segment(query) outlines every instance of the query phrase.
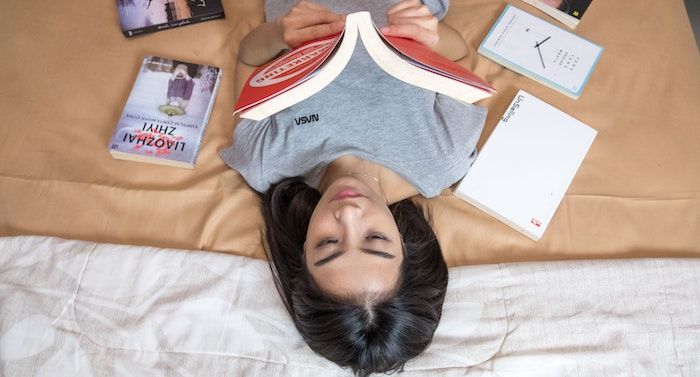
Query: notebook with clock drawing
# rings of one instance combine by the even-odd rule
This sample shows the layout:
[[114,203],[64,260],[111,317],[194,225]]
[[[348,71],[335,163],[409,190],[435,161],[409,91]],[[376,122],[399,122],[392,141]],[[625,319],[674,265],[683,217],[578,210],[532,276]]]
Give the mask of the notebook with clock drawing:
[[480,54],[512,70],[552,88],[574,99],[579,97],[590,77],[603,51],[602,47],[588,40],[534,16],[514,6],[508,4],[485,38],[478,50]]

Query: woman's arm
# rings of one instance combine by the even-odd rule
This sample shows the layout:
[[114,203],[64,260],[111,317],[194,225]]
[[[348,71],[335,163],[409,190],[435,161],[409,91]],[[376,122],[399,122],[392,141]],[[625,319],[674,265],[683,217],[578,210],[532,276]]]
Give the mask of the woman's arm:
[[467,54],[467,48],[466,43],[460,34],[453,28],[437,20],[435,16],[431,14],[428,8],[418,0],[403,0],[387,10],[387,15],[388,25],[380,30],[386,35],[409,38],[424,44],[440,54],[452,60],[459,60]]
[[327,36],[341,32],[344,27],[344,16],[333,13],[326,8],[313,2],[302,0],[284,16],[276,20],[269,21],[257,27],[247,34],[241,42],[239,53],[239,60],[248,65],[255,66],[260,66],[276,57],[283,50],[289,48],[295,48],[307,41]]
[[466,56],[468,51],[467,45],[461,34],[456,30],[450,26],[442,22],[438,24],[439,43],[432,49],[442,55],[454,61],[458,60]]

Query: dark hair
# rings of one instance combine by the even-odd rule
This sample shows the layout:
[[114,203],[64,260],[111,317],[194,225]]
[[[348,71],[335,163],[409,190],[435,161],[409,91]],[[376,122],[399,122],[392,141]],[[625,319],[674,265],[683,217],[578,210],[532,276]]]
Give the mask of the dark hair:
[[336,297],[325,293],[316,285],[305,264],[303,247],[310,218],[321,196],[317,190],[307,185],[299,178],[288,178],[272,186],[263,196],[263,215],[265,223],[266,250],[276,286],[297,329],[313,351],[343,367],[350,367],[356,375],[363,377],[375,372],[386,373],[401,371],[408,360],[418,355],[428,347],[440,319],[448,280],[448,272],[436,237],[421,208],[408,199],[389,206],[404,240],[405,255],[396,289],[391,295],[366,304],[361,300]]

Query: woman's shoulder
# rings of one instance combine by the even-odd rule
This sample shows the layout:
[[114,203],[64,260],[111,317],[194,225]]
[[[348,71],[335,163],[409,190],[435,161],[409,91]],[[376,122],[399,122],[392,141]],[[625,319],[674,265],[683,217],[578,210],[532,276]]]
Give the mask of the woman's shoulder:
[[258,122],[247,119],[242,119],[236,126],[234,133],[232,144],[219,152],[220,156],[229,167],[239,172],[250,186],[258,192],[264,192],[267,188],[264,182],[263,176],[262,155],[265,136],[270,126],[270,118]]

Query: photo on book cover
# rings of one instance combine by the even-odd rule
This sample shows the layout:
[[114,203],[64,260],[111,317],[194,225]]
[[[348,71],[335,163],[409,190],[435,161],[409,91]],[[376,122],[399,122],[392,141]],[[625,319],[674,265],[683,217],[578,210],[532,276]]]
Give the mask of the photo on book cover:
[[116,0],[122,32],[127,38],[138,35],[167,29],[225,17],[221,0]]
[[209,116],[219,80],[220,68],[183,62],[166,58],[149,56],[145,58],[120,118],[118,126],[110,144],[110,150],[154,157],[162,157],[186,163],[192,163]]
[[543,3],[559,10],[575,18],[580,19],[590,4],[592,0],[538,0]]

